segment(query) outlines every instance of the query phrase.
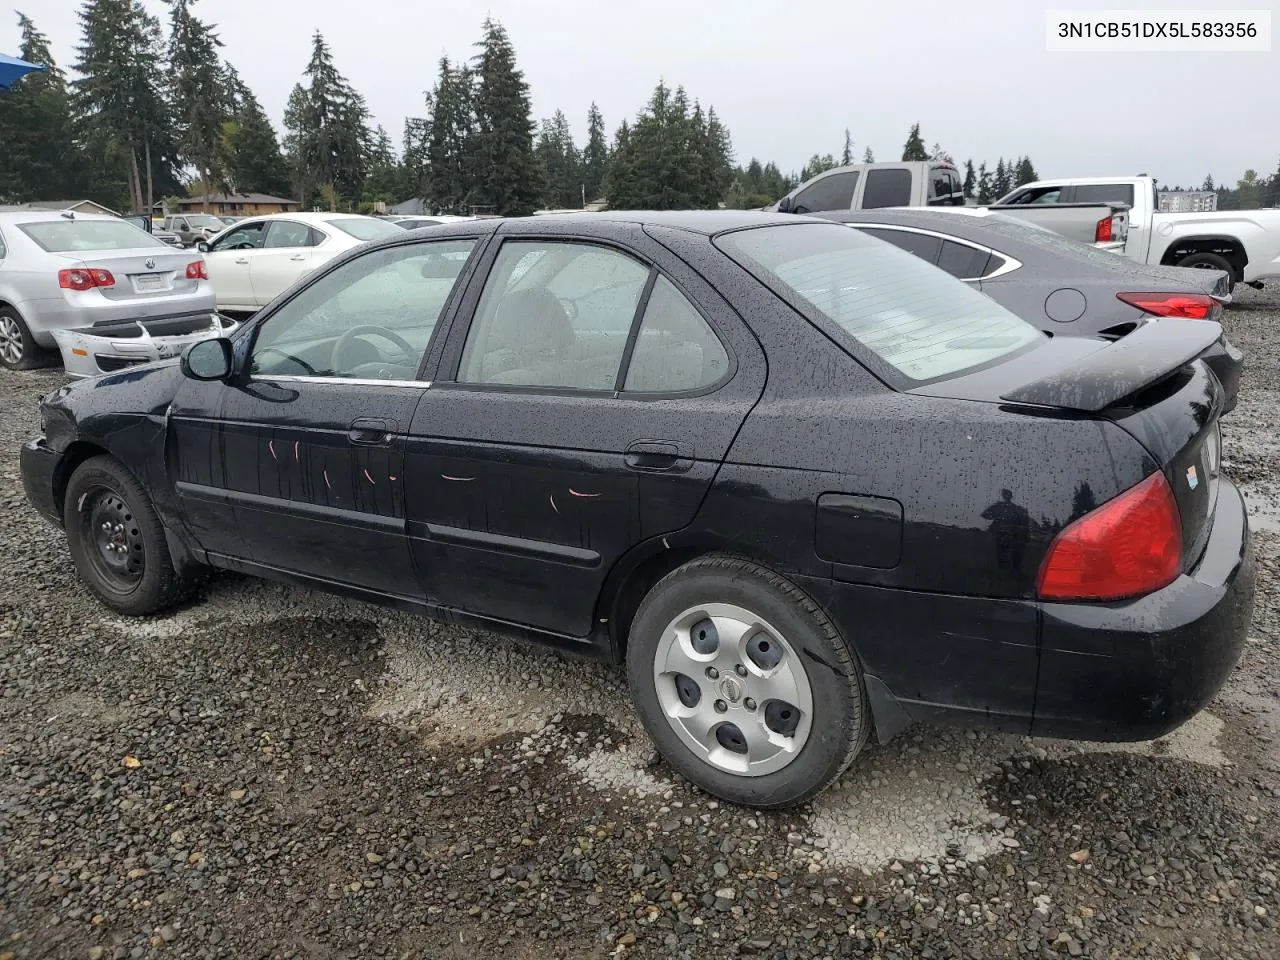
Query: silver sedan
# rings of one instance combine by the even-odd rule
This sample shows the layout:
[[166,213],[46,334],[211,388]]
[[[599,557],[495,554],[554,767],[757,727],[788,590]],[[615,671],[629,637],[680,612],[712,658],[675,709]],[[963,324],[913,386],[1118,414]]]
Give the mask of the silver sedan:
[[[44,365],[56,347],[62,346],[68,372],[81,375],[101,373],[168,355],[179,343],[217,334],[214,292],[201,254],[173,249],[132,224],[112,216],[33,211],[0,213],[0,367],[23,369]],[[133,341],[125,351],[114,349],[115,340]],[[76,337],[58,336],[60,331],[76,331]]]

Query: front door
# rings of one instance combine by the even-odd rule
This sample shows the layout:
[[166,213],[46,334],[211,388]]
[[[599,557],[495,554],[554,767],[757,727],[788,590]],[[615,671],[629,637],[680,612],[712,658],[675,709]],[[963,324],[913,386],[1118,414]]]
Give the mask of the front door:
[[404,436],[427,384],[417,377],[438,319],[476,240],[413,242],[374,249],[328,273],[271,312],[252,329],[243,374],[226,387],[220,418],[224,464],[219,488],[205,493],[232,505],[244,545],[244,559],[257,566],[364,589],[393,598],[420,599],[422,591],[413,571],[405,534]]
[[[445,351],[441,377],[423,397],[411,425],[405,473],[414,493],[408,505],[410,543],[429,598],[447,607],[573,637],[587,636],[604,577],[623,554],[640,541],[682,528],[691,521],[741,423],[763,387],[762,363],[736,371],[721,324],[741,336],[741,324],[699,278],[636,228],[632,251],[579,237],[524,237],[534,225],[508,224],[482,287],[473,282]],[[705,295],[710,311],[693,306],[689,290]],[[671,275],[654,264],[665,252]]]
[[218,307],[251,310],[256,306],[251,277],[251,262],[265,242],[267,222],[262,220],[244,222],[220,237],[212,244],[205,256],[207,270],[216,294]]
[[274,219],[269,222],[263,247],[253,255],[251,266],[251,280],[255,302],[261,305],[267,304],[310,270],[314,246],[322,239],[320,233],[304,223],[291,220]]

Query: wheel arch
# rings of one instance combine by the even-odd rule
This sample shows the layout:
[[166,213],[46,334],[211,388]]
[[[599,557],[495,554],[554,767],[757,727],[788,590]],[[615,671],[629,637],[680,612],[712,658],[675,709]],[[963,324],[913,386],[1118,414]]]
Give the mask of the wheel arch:
[[1213,253],[1224,258],[1231,264],[1234,281],[1239,282],[1243,279],[1244,268],[1249,262],[1244,242],[1235,236],[1210,234],[1178,238],[1169,244],[1161,258],[1160,265],[1175,265],[1184,258],[1199,253]]
[[88,440],[75,440],[67,447],[59,460],[53,476],[53,491],[54,503],[60,519],[65,522],[64,500],[71,476],[81,464],[97,456],[108,456],[120,463],[105,447]]

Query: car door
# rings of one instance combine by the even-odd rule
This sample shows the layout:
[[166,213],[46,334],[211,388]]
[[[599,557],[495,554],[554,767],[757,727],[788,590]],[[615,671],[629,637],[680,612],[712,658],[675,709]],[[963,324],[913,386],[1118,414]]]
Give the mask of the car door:
[[251,275],[252,259],[265,243],[267,220],[254,220],[244,222],[216,239],[205,253],[206,266],[219,308],[254,310],[257,305],[253,290]]
[[580,225],[556,233],[549,226],[506,224],[469,289],[453,324],[438,377],[417,408],[407,441],[406,476],[414,495],[408,504],[410,544],[429,599],[446,607],[575,638],[588,636],[603,581],[620,557],[636,545],[683,527],[692,520],[737,430],[763,388],[764,366],[758,345],[726,304],[699,276],[634,225]]
[[261,249],[254,254],[251,263],[251,281],[256,304],[266,305],[312,268],[313,249],[324,236],[307,224],[294,220],[274,219],[268,222],[265,239]]
[[412,242],[372,249],[324,274],[276,307],[246,332],[236,375],[224,388],[216,410],[218,466],[205,472],[207,486],[185,481],[178,491],[185,499],[229,507],[243,546],[239,559],[249,566],[353,587],[393,599],[419,600],[422,591],[413,572],[405,531],[404,435],[427,384],[417,377],[439,318],[477,240],[473,238]]

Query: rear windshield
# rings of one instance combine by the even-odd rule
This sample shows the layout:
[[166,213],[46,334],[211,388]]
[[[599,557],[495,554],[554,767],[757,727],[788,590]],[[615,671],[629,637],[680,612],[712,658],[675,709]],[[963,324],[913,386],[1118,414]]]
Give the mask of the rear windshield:
[[45,251],[53,253],[134,249],[150,247],[166,247],[166,245],[143,230],[123,220],[82,220],[61,219],[20,224],[18,228],[29,237]]
[[889,244],[838,224],[800,224],[738,231],[717,238],[717,245],[783,298],[816,322],[830,321],[900,375],[916,383],[953,376],[1010,355],[1044,338],[1034,327],[941,270]]
[[387,221],[370,218],[350,217],[352,218],[331,219],[326,222],[360,241],[368,241],[397,234],[403,229]]

